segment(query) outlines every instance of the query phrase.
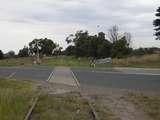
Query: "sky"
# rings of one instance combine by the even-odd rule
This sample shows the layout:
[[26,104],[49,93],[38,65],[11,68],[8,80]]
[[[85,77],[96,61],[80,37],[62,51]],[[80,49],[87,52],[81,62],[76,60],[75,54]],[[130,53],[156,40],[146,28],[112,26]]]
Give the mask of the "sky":
[[130,32],[132,36],[132,48],[147,47],[160,47],[160,41],[156,41],[154,35],[153,37],[154,32],[152,23],[155,18],[155,13],[156,9],[160,6],[160,0],[0,0],[0,36],[0,48],[3,52],[7,52],[13,50],[17,53],[19,49],[23,48],[24,45],[26,45],[35,38],[47,38],[51,39],[55,42],[61,44],[59,45],[65,48],[67,44],[64,39],[71,34],[76,33],[76,31],[81,30],[88,30],[92,34],[96,34],[101,31],[105,32],[107,37],[108,31],[114,24],[118,26],[120,32]]

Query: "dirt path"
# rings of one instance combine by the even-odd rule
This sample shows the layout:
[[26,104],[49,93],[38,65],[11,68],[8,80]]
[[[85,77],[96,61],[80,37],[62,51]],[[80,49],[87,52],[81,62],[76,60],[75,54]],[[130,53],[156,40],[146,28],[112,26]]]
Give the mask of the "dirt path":
[[138,109],[131,103],[126,100],[122,97],[123,98],[117,98],[112,96],[109,96],[105,97],[105,98],[101,100],[103,104],[109,108],[113,113],[114,115],[118,117],[122,120],[152,120],[151,118],[142,111]]
[[141,110],[136,108],[134,104],[128,101],[126,98],[128,94],[128,91],[126,91],[115,89],[108,89],[104,88],[88,87],[88,86],[83,88],[83,91],[87,91],[88,95],[90,95],[90,98],[96,102],[101,104],[107,108],[112,112],[116,119],[121,120],[154,120],[151,118]]

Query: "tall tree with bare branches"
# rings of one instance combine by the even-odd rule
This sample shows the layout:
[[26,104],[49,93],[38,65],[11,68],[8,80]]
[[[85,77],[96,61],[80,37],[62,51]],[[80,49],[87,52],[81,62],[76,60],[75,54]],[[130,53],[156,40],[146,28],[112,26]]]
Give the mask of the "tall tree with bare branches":
[[109,39],[112,43],[120,39],[118,38],[120,37],[118,31],[119,29],[117,25],[114,25],[113,27],[109,29],[108,34]]
[[156,40],[160,40],[160,6],[157,10],[157,13],[154,15],[158,18],[153,21],[153,26],[154,24],[155,30],[154,28],[155,32]]

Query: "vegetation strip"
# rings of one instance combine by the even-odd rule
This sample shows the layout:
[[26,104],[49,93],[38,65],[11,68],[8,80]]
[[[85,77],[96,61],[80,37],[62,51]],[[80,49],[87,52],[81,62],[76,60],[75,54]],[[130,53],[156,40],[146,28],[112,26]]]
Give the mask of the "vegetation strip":
[[77,86],[80,90],[80,92],[79,93],[81,97],[87,100],[88,104],[91,109],[92,114],[95,119],[96,120],[100,120],[100,119],[97,113],[90,100],[89,101],[89,97],[88,99],[87,97],[83,95],[80,85],[76,76],[73,71],[71,71],[74,79],[76,82]]
[[32,100],[36,91],[37,82],[26,80],[20,80],[4,78],[0,78],[0,119],[3,120],[20,120],[24,119],[26,112],[30,106],[32,102]]
[[151,117],[155,120],[160,120],[160,96],[147,96],[143,94],[130,93],[128,97],[128,100],[134,103],[138,109],[141,109]]
[[34,100],[31,107],[28,112],[24,119],[25,120],[30,120],[31,116],[36,105],[38,100],[41,93],[39,93]]
[[[39,92],[33,101],[32,105],[26,115],[24,119],[25,120],[30,120],[31,117],[34,109],[35,108],[41,94],[41,90],[39,90]],[[53,70],[50,75],[46,81],[49,81],[50,80],[52,75],[53,75]],[[41,88],[42,84],[37,87],[40,88]]]

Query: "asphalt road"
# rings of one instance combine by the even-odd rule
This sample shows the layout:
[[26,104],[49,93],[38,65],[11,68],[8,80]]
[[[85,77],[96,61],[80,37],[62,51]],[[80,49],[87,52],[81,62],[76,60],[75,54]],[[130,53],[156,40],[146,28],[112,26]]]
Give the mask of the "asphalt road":
[[47,80],[49,76],[53,70],[53,67],[37,66],[33,66],[35,67],[0,67],[0,77],[9,77],[23,79],[39,80]]
[[[136,90],[155,91],[160,92],[160,70],[149,70],[129,69],[105,69],[107,70],[99,69],[95,69],[77,68],[73,68],[72,70],[77,78],[81,85],[81,86],[86,85],[91,86],[95,86],[107,88],[116,88],[125,89]],[[24,79],[41,80],[47,80],[49,76],[52,72],[53,71],[53,67],[39,66],[35,66],[31,67],[0,67],[0,77],[8,77]]]
[[126,70],[117,70],[111,69],[105,70],[93,69],[95,70],[88,69],[84,69],[74,68],[72,70],[77,78],[81,85],[96,86],[108,88],[116,88],[133,90],[152,91],[160,92],[160,71],[158,70],[155,71],[155,72],[151,70],[145,71],[147,70],[136,70],[136,73],[134,69],[132,73],[131,69],[129,72],[126,72]]

